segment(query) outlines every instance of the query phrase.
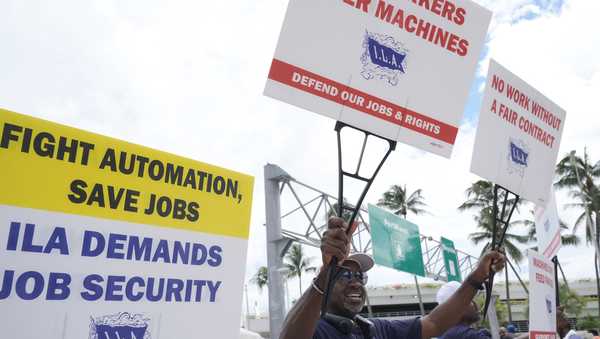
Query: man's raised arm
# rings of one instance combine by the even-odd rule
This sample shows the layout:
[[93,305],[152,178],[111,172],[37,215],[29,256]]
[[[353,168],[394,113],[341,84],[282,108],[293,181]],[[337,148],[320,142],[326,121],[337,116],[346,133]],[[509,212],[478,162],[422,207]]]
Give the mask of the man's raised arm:
[[463,312],[469,306],[478,290],[477,287],[481,285],[488,277],[490,270],[499,271],[504,267],[505,260],[505,256],[501,253],[497,251],[489,251],[480,260],[477,267],[467,278],[462,284],[460,288],[445,302],[439,305],[428,315],[421,319],[422,333],[422,339],[440,336],[450,328],[457,324],[461,319]]
[[340,263],[348,256],[350,239],[345,232],[347,225],[341,218],[333,217],[328,221],[328,230],[323,234],[321,246],[321,250],[323,261],[323,267],[314,282],[317,288],[310,286],[295,304],[286,317],[279,339],[309,339],[313,337],[320,315],[320,308],[323,296],[317,289],[323,291],[326,284],[326,267],[332,257],[336,257]]

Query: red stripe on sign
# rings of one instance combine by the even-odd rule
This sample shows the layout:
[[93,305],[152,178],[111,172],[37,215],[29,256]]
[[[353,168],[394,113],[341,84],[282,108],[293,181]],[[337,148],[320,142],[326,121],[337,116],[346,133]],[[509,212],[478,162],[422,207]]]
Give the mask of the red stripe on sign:
[[289,86],[362,112],[444,142],[453,145],[457,136],[458,128],[382,99],[368,94],[319,75],[300,68],[276,59],[273,59],[268,78]]
[[544,256],[549,257],[549,253],[553,253],[560,244],[561,241],[560,234],[561,236],[560,231],[559,232],[558,230],[553,239],[550,243],[548,247],[544,252]]
[[533,331],[530,331],[530,338],[533,339],[557,339],[557,336],[555,332],[534,331]]

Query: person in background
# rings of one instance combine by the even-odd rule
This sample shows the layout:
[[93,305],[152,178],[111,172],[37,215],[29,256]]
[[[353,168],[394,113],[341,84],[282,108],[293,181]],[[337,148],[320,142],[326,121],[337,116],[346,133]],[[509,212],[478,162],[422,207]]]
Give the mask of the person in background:
[[577,334],[574,329],[572,329],[567,317],[563,310],[560,307],[557,311],[557,331],[561,338],[566,339],[583,339],[583,337]]
[[[492,337],[491,333],[486,329],[478,330],[473,328],[472,325],[476,324],[480,319],[479,311],[477,305],[473,300],[467,306],[458,324],[446,331],[439,339],[491,339]],[[462,285],[454,280],[443,285],[438,291],[436,295],[436,301],[440,304],[444,304],[449,298],[453,296],[460,287]]]
[[515,337],[509,332],[508,332],[507,328],[503,327],[500,327],[499,331],[499,335],[500,339],[512,339]]
[[506,329],[508,333],[511,337],[512,338],[514,338],[516,334],[517,330],[516,326],[514,324],[510,324],[510,322],[506,327]]
[[[490,271],[500,271],[505,266],[505,255],[497,251],[490,251],[483,255],[474,271],[470,273],[463,283],[446,302],[438,306],[424,317],[404,320],[367,319],[359,316],[366,299],[366,273],[373,265],[373,260],[370,256],[363,254],[348,255],[350,250],[350,237],[346,233],[347,224],[342,218],[333,217],[328,222],[328,228],[321,240],[321,248],[323,267],[311,285],[295,304],[286,317],[279,339],[413,339],[437,337],[459,322],[463,314],[456,310],[463,310],[469,307],[475,295],[489,275]],[[327,266],[333,257],[337,258],[340,272],[332,288],[326,314],[320,317],[320,310],[327,273]]]

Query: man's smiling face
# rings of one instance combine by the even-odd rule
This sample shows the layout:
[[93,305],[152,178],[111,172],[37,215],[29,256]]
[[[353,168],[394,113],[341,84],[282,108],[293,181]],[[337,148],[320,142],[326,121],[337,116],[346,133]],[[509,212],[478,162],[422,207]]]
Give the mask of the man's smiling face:
[[[366,290],[361,280],[354,277],[350,279],[340,277],[336,282],[334,286],[329,304],[329,309],[332,313],[350,318],[352,318],[362,310],[366,299]],[[359,265],[353,261],[345,261],[342,266],[352,273],[357,273],[361,271]]]

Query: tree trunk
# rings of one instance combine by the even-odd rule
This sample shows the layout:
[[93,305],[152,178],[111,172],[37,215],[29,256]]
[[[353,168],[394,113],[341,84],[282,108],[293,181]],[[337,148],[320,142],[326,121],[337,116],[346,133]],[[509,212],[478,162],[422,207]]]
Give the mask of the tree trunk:
[[301,275],[300,270],[298,273],[299,284],[299,288],[300,294],[298,295],[302,296],[303,292],[302,288]]
[[506,290],[506,299],[508,314],[508,321],[511,325],[512,323],[512,313],[510,301],[510,292],[508,276],[508,267],[505,267]]
[[599,265],[598,257],[596,255],[595,260],[595,266],[596,280],[598,300],[598,310],[599,314],[598,316],[600,319],[600,279],[598,267]]
[[596,254],[595,257],[595,266],[596,282],[597,288],[598,310],[598,315],[600,319],[600,284],[599,267],[600,261],[599,263],[599,258],[598,247],[600,247],[600,213],[596,212],[595,215],[596,222],[595,223],[595,239]]
[[592,237],[596,257],[600,260],[600,211],[593,211],[595,222],[594,226],[594,220],[592,220],[591,212],[586,208],[586,212],[588,213],[587,217],[588,223],[587,221],[589,232]]

